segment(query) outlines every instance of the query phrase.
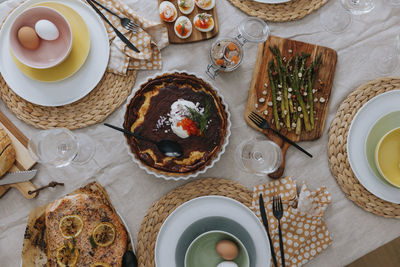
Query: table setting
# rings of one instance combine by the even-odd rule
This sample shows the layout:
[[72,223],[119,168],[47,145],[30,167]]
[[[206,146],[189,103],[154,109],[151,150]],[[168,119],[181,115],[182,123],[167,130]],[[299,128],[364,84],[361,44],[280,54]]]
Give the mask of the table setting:
[[[346,266],[399,236],[400,141],[399,88],[400,35],[397,28],[399,5],[396,0],[324,1],[280,0],[200,0],[154,1],[132,0],[5,0],[0,3],[0,175],[0,247],[3,265],[14,266],[171,267]],[[343,16],[342,23],[335,24],[331,16]]]

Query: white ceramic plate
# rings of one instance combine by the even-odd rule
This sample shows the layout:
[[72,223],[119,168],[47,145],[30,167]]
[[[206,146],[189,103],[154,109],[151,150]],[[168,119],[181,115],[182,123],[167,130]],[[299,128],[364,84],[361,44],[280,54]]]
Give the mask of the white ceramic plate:
[[292,0],[253,0],[253,1],[262,3],[271,4],[277,4],[289,2]]
[[82,98],[92,91],[101,79],[106,69],[109,58],[109,41],[106,30],[102,21],[91,7],[78,0],[53,0],[69,6],[79,13],[88,26],[91,40],[90,52],[86,61],[79,71],[72,76],[64,80],[58,82],[50,83],[39,82],[29,78],[19,71],[11,56],[9,48],[9,33],[10,27],[16,16],[32,5],[42,2],[47,2],[50,0],[31,0],[22,4],[10,14],[0,31],[0,71],[6,82],[15,93],[27,101],[38,105],[47,106],[60,106],[72,103]]
[[[212,217],[226,218],[237,224],[237,227],[242,227],[249,237],[249,240],[241,239],[237,232],[233,233],[228,229],[224,229],[239,238],[249,252],[250,260],[250,266],[269,266],[271,260],[269,243],[266,231],[256,215],[240,202],[226,197],[218,196],[206,196],[193,199],[183,204],[170,214],[160,229],[156,242],[155,251],[155,261],[156,267],[170,267],[172,266],[181,267],[184,256],[176,254],[177,248],[180,253],[184,253],[185,248],[179,249],[177,247],[181,237],[185,234],[185,230],[200,220]],[[199,226],[202,232],[209,231],[207,222]],[[219,229],[210,229],[213,230],[223,230],[226,223],[222,222]],[[192,240],[186,240],[187,245]],[[248,242],[251,242],[250,247]]]
[[[210,85],[217,93],[217,94],[221,99],[222,104],[225,106],[225,111],[227,114],[227,127],[225,139],[224,143],[221,148],[216,157],[212,160],[210,164],[206,166],[202,169],[191,174],[187,175],[182,174],[182,176],[169,176],[158,173],[154,171],[149,167],[136,158],[136,157],[132,152],[130,147],[126,140],[124,143],[127,149],[128,153],[131,157],[134,162],[138,164],[138,166],[149,174],[153,175],[159,178],[162,178],[166,180],[176,180],[174,181],[182,180],[186,180],[190,178],[196,177],[200,174],[204,173],[209,169],[213,167],[215,163],[219,161],[221,157],[224,153],[227,146],[229,142],[229,138],[231,134],[231,120],[230,122],[231,115],[228,109],[228,105],[225,101],[223,96],[216,87],[215,88],[211,82],[203,77],[193,73],[187,71],[181,70],[182,71],[174,70],[158,73],[153,76],[148,78],[143,84],[149,81],[154,79],[159,76],[167,74],[180,73],[184,73],[195,76],[200,79],[210,84]],[[135,95],[137,90],[143,85],[139,84],[133,91],[134,92],[127,100],[125,114],[130,103],[132,99]]]
[[400,90],[394,90],[378,95],[366,103],[357,113],[353,120],[348,133],[347,142],[347,148],[349,163],[355,175],[359,181],[369,192],[382,199],[393,203],[400,204],[400,190],[393,187],[384,182],[372,172],[369,166],[366,155],[366,142],[370,130],[377,121],[384,116],[394,111],[399,110],[400,96]]

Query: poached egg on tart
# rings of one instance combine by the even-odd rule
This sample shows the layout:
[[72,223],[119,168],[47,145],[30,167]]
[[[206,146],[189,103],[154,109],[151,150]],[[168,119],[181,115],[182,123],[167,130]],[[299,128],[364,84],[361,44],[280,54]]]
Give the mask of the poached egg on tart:
[[190,19],[185,16],[180,16],[176,21],[174,27],[175,34],[179,37],[179,38],[184,39],[188,38],[192,33],[192,24],[190,20]]
[[205,10],[212,10],[210,9],[214,8],[215,4],[215,0],[195,0],[197,6],[202,9]]
[[160,3],[159,8],[159,14],[161,19],[166,22],[174,22],[176,19],[178,15],[178,13],[176,7],[171,2],[167,1],[164,1]]
[[202,13],[196,15],[193,20],[193,23],[196,29],[202,32],[208,32],[213,30],[215,24],[212,15],[206,13]]
[[191,13],[194,9],[195,4],[194,0],[178,0],[178,6],[181,13],[187,15]]

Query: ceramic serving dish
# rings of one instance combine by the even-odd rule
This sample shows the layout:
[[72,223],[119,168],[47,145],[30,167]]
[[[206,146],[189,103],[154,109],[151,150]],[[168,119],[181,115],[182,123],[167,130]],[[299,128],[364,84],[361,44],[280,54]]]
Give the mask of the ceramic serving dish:
[[[230,122],[231,115],[228,108],[228,105],[224,99],[223,95],[219,91],[218,89],[212,86],[213,89],[221,100],[221,102],[225,109],[227,121],[226,134],[224,138],[224,141],[218,152],[215,155],[207,164],[199,169],[185,175],[183,172],[181,175],[168,175],[164,173],[154,171],[152,168],[146,165],[136,157],[132,151],[130,146],[128,142],[124,142],[128,152],[132,159],[138,166],[149,174],[153,175],[159,178],[162,178],[166,180],[176,180],[174,181],[182,180],[186,180],[197,176],[204,173],[215,165],[215,163],[219,161],[221,157],[224,153],[227,146],[229,142],[229,138],[231,134],[231,120]],[[154,79],[158,77],[163,75],[172,74],[176,73],[181,74],[181,73],[195,76],[195,77],[204,81],[209,82],[205,78],[186,71],[171,70],[166,73],[158,73],[151,77],[147,79],[148,80],[142,84],[145,84]],[[129,106],[132,100],[135,96],[136,88],[133,93],[127,100],[126,109],[125,114],[127,114]],[[142,88],[140,84],[137,88]]]
[[[13,23],[12,23],[9,37],[10,39],[9,45],[13,54],[20,62],[29,67],[39,69],[46,69],[56,66],[65,60],[71,51],[73,39],[72,32],[70,25],[66,18],[58,11],[52,8],[42,6],[38,6],[27,9],[16,17]],[[42,39],[39,40],[39,46],[34,50],[26,49],[21,43],[18,38],[18,31],[25,26],[35,29],[35,24],[40,20],[47,20],[54,24],[58,30],[59,34],[58,39],[50,41]]]

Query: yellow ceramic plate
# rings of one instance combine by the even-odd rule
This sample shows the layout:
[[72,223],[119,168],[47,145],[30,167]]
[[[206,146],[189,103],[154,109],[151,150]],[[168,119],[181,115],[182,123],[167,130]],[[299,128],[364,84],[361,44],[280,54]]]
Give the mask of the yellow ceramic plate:
[[55,2],[43,2],[35,5],[36,6],[47,6],[55,9],[64,15],[70,24],[73,32],[73,42],[71,52],[64,62],[52,68],[46,69],[36,69],[28,67],[20,62],[12,55],[13,60],[19,69],[27,76],[38,81],[51,82],[59,81],[67,78],[71,76],[80,69],[83,64],[84,64],[89,53],[90,45],[90,35],[86,23],[75,10],[63,4]]

